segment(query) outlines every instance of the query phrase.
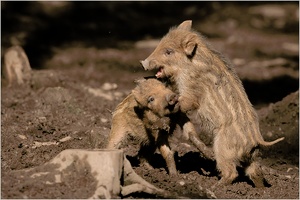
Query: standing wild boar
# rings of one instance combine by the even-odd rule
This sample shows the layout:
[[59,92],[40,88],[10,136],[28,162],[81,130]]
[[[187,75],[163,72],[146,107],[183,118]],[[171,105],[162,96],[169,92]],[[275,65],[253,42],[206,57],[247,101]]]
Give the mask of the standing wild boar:
[[108,149],[125,147],[129,142],[131,140],[137,141],[141,147],[139,153],[145,162],[153,153],[157,147],[160,150],[161,154],[165,160],[168,168],[169,174],[177,174],[173,153],[170,148],[168,141],[169,133],[175,127],[171,123],[170,116],[179,111],[178,96],[161,82],[152,78],[153,79],[142,80],[138,81],[138,85],[117,107],[113,114],[112,121],[112,125],[107,146]]
[[157,70],[156,77],[168,79],[174,87],[178,90],[179,96],[180,107],[182,111],[195,114],[197,121],[200,124],[202,133],[209,133],[214,135],[214,142],[213,147],[218,170],[221,172],[222,177],[219,183],[229,184],[239,175],[235,167],[240,166],[244,168],[245,172],[257,187],[264,187],[264,180],[261,168],[256,159],[259,145],[267,146],[272,145],[284,139],[280,138],[272,142],[265,142],[259,130],[259,124],[257,115],[249,100],[240,80],[231,66],[220,54],[211,48],[200,34],[191,29],[192,21],[185,21],[177,27],[170,29],[169,33],[163,37],[155,50],[148,58],[141,62],[145,70]]

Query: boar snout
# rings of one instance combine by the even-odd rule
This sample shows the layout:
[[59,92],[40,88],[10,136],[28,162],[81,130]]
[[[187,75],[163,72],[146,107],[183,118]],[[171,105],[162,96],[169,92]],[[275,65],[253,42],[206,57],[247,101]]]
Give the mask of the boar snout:
[[166,96],[166,99],[169,105],[173,105],[177,103],[178,101],[178,95],[174,94],[170,94]]
[[158,67],[158,64],[156,60],[152,60],[147,59],[140,61],[140,62],[145,70],[150,70],[154,69]]
[[147,70],[149,66],[149,62],[146,58],[145,60],[140,60],[140,62],[142,66],[144,69],[145,70]]

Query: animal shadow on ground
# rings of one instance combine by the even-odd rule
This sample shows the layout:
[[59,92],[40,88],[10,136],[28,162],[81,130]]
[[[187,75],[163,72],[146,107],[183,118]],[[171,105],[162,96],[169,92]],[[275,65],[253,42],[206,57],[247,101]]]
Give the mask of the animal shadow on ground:
[[[180,157],[177,152],[175,152],[174,155],[175,160],[176,164],[176,167],[179,172],[184,174],[187,173],[194,171],[198,172],[201,175],[210,176],[217,176],[218,174],[217,170],[216,169],[216,162],[202,157],[201,153],[197,152],[189,152]],[[149,164],[154,168],[164,168],[167,172],[167,167],[165,161],[161,155],[157,153],[155,153],[151,158],[151,160],[149,160]],[[133,167],[135,167],[139,166],[140,162],[139,161],[138,156],[127,156],[127,158],[131,163]]]
[[[178,152],[175,152],[174,155],[177,170],[182,174],[187,174],[193,171],[195,171],[200,175],[206,176],[209,177],[216,177],[221,178],[219,173],[216,167],[216,163],[215,160],[208,159],[202,156],[203,155],[199,152],[188,152],[181,156],[178,155]],[[167,167],[165,161],[161,155],[157,153],[155,153],[149,161],[149,164],[154,168],[164,168],[167,172]],[[240,167],[236,167],[239,174],[238,179],[234,180],[232,184],[240,182],[245,182],[253,187],[255,187],[254,183],[250,180],[248,176],[246,176],[244,172],[244,168]],[[127,158],[131,163],[133,167],[138,167],[140,163],[138,157],[136,156],[127,156]],[[264,178],[264,183],[265,187],[271,187],[271,186]]]

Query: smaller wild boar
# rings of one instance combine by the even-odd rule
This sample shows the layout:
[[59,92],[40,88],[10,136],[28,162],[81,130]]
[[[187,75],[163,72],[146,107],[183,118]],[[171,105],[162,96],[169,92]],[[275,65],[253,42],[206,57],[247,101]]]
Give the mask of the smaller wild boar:
[[29,61],[27,56],[25,52],[22,47],[18,46],[13,46],[6,50],[6,51],[4,55],[4,61],[5,71],[6,77],[8,81],[8,86],[10,86],[15,82],[19,85],[23,84],[26,81],[30,79],[31,73],[31,69]]
[[161,82],[155,79],[143,79],[138,81],[137,87],[117,106],[112,117],[112,124],[109,138],[107,146],[108,149],[117,149],[122,148],[129,144],[132,139],[140,144],[139,156],[141,156],[141,161],[147,161],[157,148],[159,149],[161,154],[165,160],[168,168],[169,174],[177,174],[173,153],[170,148],[168,141],[169,135],[173,125],[172,124],[169,116],[179,111],[178,96]]
[[169,174],[177,174],[173,153],[170,148],[168,140],[176,127],[178,125],[181,130],[184,137],[192,142],[204,156],[210,159],[214,159],[212,150],[205,145],[198,137],[194,126],[186,115],[180,111],[180,106],[178,102],[178,96],[161,81],[152,78],[139,80],[137,86],[117,107],[112,116],[112,124],[109,138],[107,146],[108,149],[123,148],[131,142],[136,142],[140,145],[139,156],[143,162],[149,160],[154,151],[158,148],[166,162],[168,168]]

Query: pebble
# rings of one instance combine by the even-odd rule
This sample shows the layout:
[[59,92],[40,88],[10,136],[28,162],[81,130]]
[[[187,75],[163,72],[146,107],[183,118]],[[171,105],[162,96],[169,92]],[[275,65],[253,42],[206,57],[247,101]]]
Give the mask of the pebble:
[[181,186],[185,185],[185,182],[183,181],[179,181],[179,183]]
[[59,140],[59,142],[65,142],[72,139],[72,137],[70,136],[66,136],[68,137],[65,137]]
[[18,134],[18,137],[23,140],[27,139],[28,138],[24,135]]
[[104,83],[102,86],[102,89],[108,91],[108,90],[112,90],[117,89],[118,85],[115,83],[106,83],[108,82]]
[[105,118],[101,118],[101,122],[103,123],[107,123],[108,121],[109,120]]

